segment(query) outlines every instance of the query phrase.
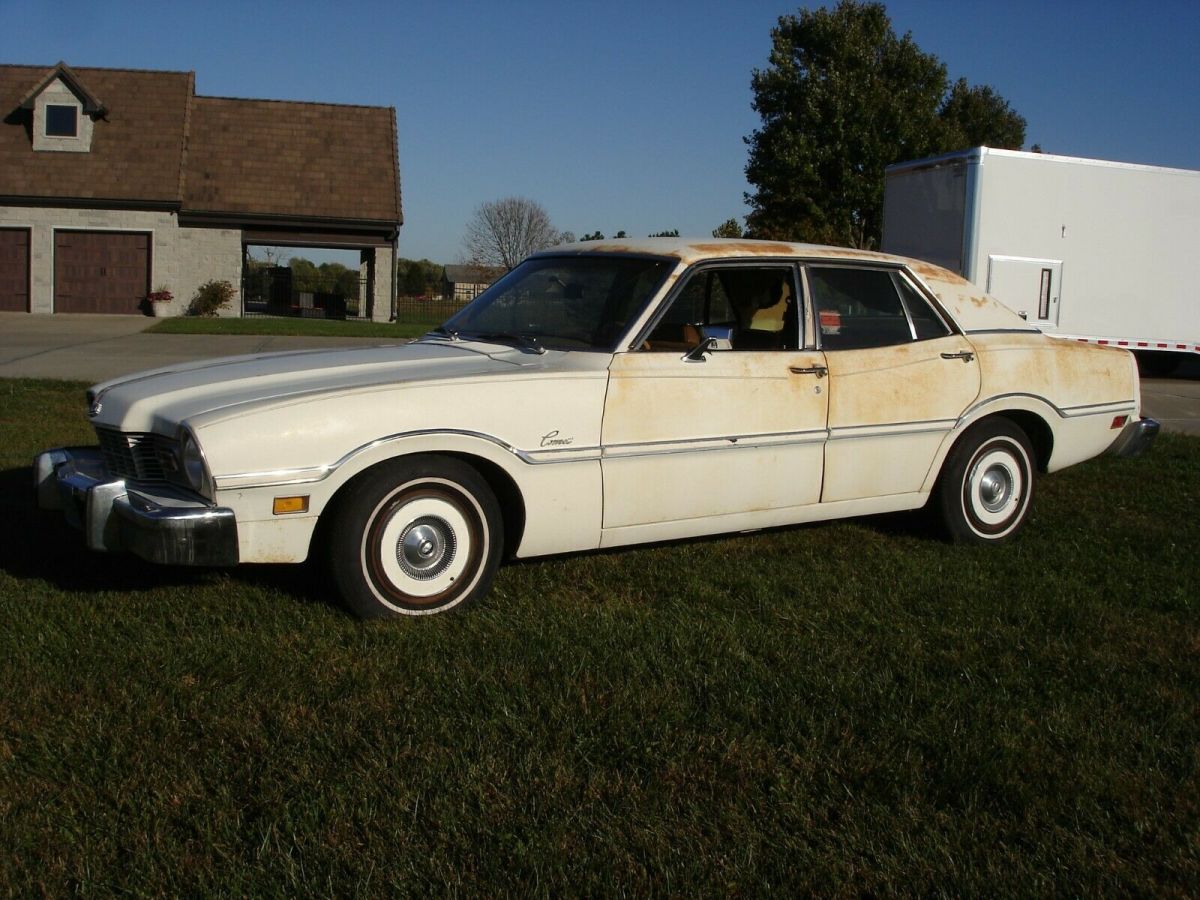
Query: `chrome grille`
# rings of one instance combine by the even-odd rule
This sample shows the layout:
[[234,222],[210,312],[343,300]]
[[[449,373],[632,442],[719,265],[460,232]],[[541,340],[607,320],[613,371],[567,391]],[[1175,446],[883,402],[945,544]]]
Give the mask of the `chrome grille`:
[[151,433],[123,433],[97,427],[96,431],[105,464],[111,474],[126,479],[147,482],[166,482],[177,469],[174,440],[165,436]]

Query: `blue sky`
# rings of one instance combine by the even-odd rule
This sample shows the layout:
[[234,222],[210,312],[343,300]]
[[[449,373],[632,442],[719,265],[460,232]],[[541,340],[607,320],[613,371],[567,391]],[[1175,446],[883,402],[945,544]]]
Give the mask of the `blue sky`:
[[[509,2],[149,3],[0,0],[0,62],[195,70],[198,94],[389,105],[397,108],[405,218],[400,255],[454,263],[460,256],[464,225],[479,202],[517,194],[540,201],[560,229],[641,235],[667,228],[704,236],[727,218],[744,215],[746,136],[756,127],[749,84],[752,69],[766,64],[771,26],[798,4],[757,0],[737,2]],[[1028,120],[1027,141],[1055,153],[1200,169],[1200,2],[1167,0],[1151,4],[1104,2],[894,2],[886,4],[895,28],[947,63],[951,77],[993,85]]]

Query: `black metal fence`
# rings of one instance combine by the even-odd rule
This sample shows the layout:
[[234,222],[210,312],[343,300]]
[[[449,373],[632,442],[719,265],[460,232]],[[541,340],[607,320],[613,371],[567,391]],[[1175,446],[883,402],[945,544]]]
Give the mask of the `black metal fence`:
[[[369,283],[352,271],[337,273],[297,273],[289,267],[260,265],[244,268],[242,283],[243,315],[247,317],[263,317],[267,316],[336,319],[352,319],[367,316],[366,294]],[[399,323],[424,325],[431,328],[444,322],[468,304],[468,299],[431,295],[398,296],[393,309],[393,319]]]
[[291,268],[282,266],[260,266],[244,269],[242,284],[243,315],[247,317],[275,316],[336,319],[356,318],[366,313],[363,301],[367,285],[356,272],[346,271],[335,275],[319,272],[296,275]]
[[402,296],[397,298],[395,312],[396,322],[422,324],[432,327],[445,321],[466,305],[465,301],[444,298],[436,295],[427,296]]

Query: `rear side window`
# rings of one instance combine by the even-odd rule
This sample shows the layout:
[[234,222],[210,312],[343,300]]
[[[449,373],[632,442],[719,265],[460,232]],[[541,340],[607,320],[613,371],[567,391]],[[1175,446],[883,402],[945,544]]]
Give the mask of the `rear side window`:
[[811,266],[807,271],[809,287],[818,316],[822,347],[829,350],[870,348],[891,346],[947,335],[949,329],[925,299],[898,273],[889,270],[825,266]]

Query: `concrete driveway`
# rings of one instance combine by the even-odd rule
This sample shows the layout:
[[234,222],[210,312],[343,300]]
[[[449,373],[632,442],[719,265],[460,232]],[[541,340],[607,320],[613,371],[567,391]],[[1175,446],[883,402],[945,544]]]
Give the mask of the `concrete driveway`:
[[[32,377],[98,381],[135,371],[189,360],[267,351],[404,343],[380,338],[190,335],[147,334],[142,331],[156,320],[142,316],[84,315],[32,315],[21,313],[0,313],[0,377]],[[1200,359],[1189,360],[1172,378],[1142,380],[1143,413],[1160,421],[1165,429],[1200,435]]]
[[1179,368],[1170,378],[1142,379],[1143,414],[1159,420],[1164,429],[1200,436],[1200,358],[1193,357]]
[[198,359],[271,351],[348,346],[367,346],[405,342],[400,339],[231,335],[175,335],[143,333],[156,320],[143,316],[93,315],[34,315],[19,313],[0,313],[0,377],[28,377],[99,381],[135,371]]

